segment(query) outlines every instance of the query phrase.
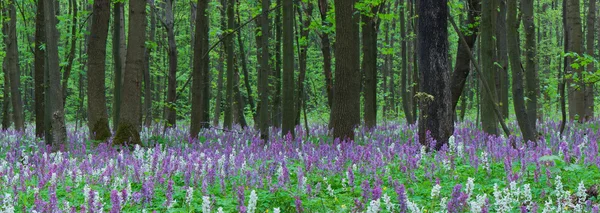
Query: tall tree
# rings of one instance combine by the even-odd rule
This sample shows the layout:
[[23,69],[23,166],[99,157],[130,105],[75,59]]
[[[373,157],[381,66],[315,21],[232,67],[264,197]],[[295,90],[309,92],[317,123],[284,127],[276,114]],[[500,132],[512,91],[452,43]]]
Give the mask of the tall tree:
[[[298,2],[296,6],[296,10],[298,15],[298,19],[301,24],[296,31],[299,31],[299,39],[297,39],[297,43],[299,52],[298,54],[299,56],[298,63],[299,71],[297,83],[297,92],[295,98],[295,121],[294,125],[300,125],[300,114],[304,101],[305,103],[304,93],[305,83],[306,77],[307,65],[309,42],[310,25],[313,21],[309,18],[312,16],[313,9],[313,5],[310,1],[308,2]],[[299,42],[303,40],[308,42]],[[304,15],[308,16],[305,19]]]
[[[281,100],[281,85],[282,55],[282,9],[278,7],[275,11],[275,28],[274,32],[275,40],[274,52],[275,58],[275,69],[271,71],[272,76],[270,80],[272,81],[271,95],[272,99],[271,101],[272,105],[271,114],[271,125],[275,127],[280,128],[282,123]],[[276,0],[277,5],[282,5],[282,0]]]
[[493,11],[497,12],[496,13],[496,27],[495,34],[496,46],[497,76],[498,76],[496,80],[497,84],[498,94],[498,104],[504,119],[509,119],[509,99],[508,62],[508,51],[507,47],[506,26],[506,15],[507,11],[506,6],[506,0],[498,0],[498,9]]
[[410,101],[408,83],[409,72],[408,71],[407,48],[407,43],[408,39],[406,29],[406,20],[405,22],[406,6],[404,0],[400,0],[401,5],[399,9],[400,9],[399,14],[400,25],[401,45],[400,55],[402,63],[400,85],[400,90],[402,101],[402,106],[405,116],[407,123],[412,124],[415,122],[415,115],[412,114],[412,105]]
[[71,27],[70,38],[71,36],[70,45],[70,49],[67,58],[67,64],[65,68],[63,73],[62,78],[63,98],[66,99],[68,94],[68,84],[71,74],[73,68],[76,51],[76,46],[78,38],[77,34],[78,30],[78,6],[76,0],[69,0],[69,12],[71,15]]
[[354,140],[354,129],[360,120],[360,54],[358,17],[354,16],[355,12],[354,1],[340,0],[334,0],[336,29],[336,41],[334,53],[336,59],[333,104],[331,112],[331,126],[333,129],[333,137],[343,140]]
[[537,76],[537,60],[535,30],[536,32],[534,16],[534,0],[521,0],[521,8],[526,40],[525,41],[525,51],[526,59],[525,70],[527,105],[528,117],[533,128],[536,129],[537,113],[538,104],[537,98],[539,91],[539,82]]
[[8,73],[10,85],[11,100],[13,112],[12,110],[14,126],[17,131],[25,131],[24,120],[23,103],[21,98],[20,85],[21,85],[20,74],[19,55],[17,33],[17,22],[15,2],[13,1],[8,1],[4,9],[9,20],[3,22],[4,34],[4,40],[6,51],[6,57]]
[[[150,47],[146,47],[145,54],[145,63],[146,65],[143,73],[144,85],[144,109],[145,115],[144,122],[144,126],[149,127],[151,124],[153,119],[152,116],[152,105],[153,101],[152,90],[153,83],[152,78],[150,73],[151,69],[150,68],[151,56],[150,52],[157,50],[152,46]],[[151,9],[150,12],[150,28],[149,40],[152,44],[155,42],[156,28],[156,14],[155,10]],[[154,8],[154,1],[149,1],[151,8]]]
[[364,74],[364,103],[363,110],[364,120],[366,128],[374,128],[377,122],[377,47],[377,38],[379,21],[378,20],[377,15],[380,5],[370,5],[370,11],[363,11],[361,16],[363,24],[362,27],[362,44],[363,56],[362,67]]
[[209,76],[210,72],[209,67],[209,58],[208,54],[209,42],[209,23],[208,0],[199,0],[197,5],[196,24],[194,50],[194,62],[192,96],[192,109],[190,129],[190,136],[196,138],[201,128],[205,128],[209,126],[210,118],[209,119],[210,103],[210,93]]
[[[327,103],[329,108],[331,109],[333,100],[333,91],[332,68],[331,44],[329,36],[329,30],[325,30],[320,33],[321,43],[321,49],[323,57],[323,68],[325,79],[325,83],[327,98]],[[327,17],[330,8],[328,0],[319,0],[319,6],[322,24],[323,28],[329,28],[333,24],[328,22]]]
[[[567,69],[567,75],[572,77],[567,79],[567,85],[570,85],[568,92],[569,106],[569,116],[571,120],[577,120],[580,122],[584,122],[585,110],[585,85],[582,78],[583,73],[581,68],[575,68],[569,65],[576,59],[574,57],[570,57]],[[583,53],[582,46],[582,26],[580,14],[580,0],[567,0],[567,18],[566,16],[569,38],[569,52],[581,55]]]
[[261,38],[262,47],[261,52],[262,55],[260,63],[260,68],[258,81],[260,102],[260,112],[258,113],[259,117],[258,121],[259,125],[259,129],[261,133],[261,139],[268,140],[269,134],[269,102],[268,104],[269,96],[269,82],[270,70],[269,61],[270,57],[269,52],[269,18],[268,14],[270,5],[270,0],[262,0],[261,33],[262,37]]
[[168,46],[168,52],[169,70],[168,79],[167,98],[165,106],[165,114],[166,120],[165,127],[175,127],[176,125],[177,114],[176,110],[177,84],[176,76],[177,74],[177,66],[178,56],[177,45],[175,40],[174,23],[174,0],[166,0],[165,5],[165,14],[164,19],[160,19],[167,32]]
[[[486,81],[490,83],[496,82],[496,67],[494,64],[495,53],[494,30],[495,24],[493,21],[493,13],[495,9],[494,4],[495,0],[482,0],[481,35],[481,57],[483,72],[483,76]],[[483,129],[487,134],[497,135],[498,124],[498,120],[494,113],[493,109],[495,104],[493,100],[497,100],[496,86],[490,86],[491,94],[484,93],[482,94],[481,115],[481,120]]]
[[44,127],[44,75],[46,67],[45,54],[45,49],[41,47],[45,44],[45,38],[44,5],[44,0],[37,0],[36,19],[35,45],[34,56],[34,69],[35,97],[35,124],[36,128],[35,132],[37,137],[43,137],[45,132]]
[[[596,10],[596,0],[589,0],[587,20],[586,49],[588,56],[595,56],[595,42]],[[595,108],[594,101],[595,97],[594,90],[594,84],[586,82],[585,87],[585,105],[586,109],[585,114],[585,120],[591,120],[594,116],[594,106]],[[590,63],[587,67],[587,72],[591,73],[595,72],[594,68],[595,68],[593,63]]]
[[418,131],[421,144],[428,146],[430,145],[427,140],[427,132],[429,131],[432,138],[437,141],[434,148],[438,150],[447,143],[450,135],[452,135],[454,127],[450,88],[448,52],[448,8],[447,1],[440,2],[435,0],[420,0],[419,10],[418,29],[419,55],[420,87],[419,102],[420,110]]
[[106,46],[108,33],[108,29],[110,17],[110,0],[94,0],[92,21],[88,51],[88,67],[87,78],[89,79],[87,92],[88,98],[88,125],[91,139],[96,140],[103,141],[111,136],[109,125],[107,109],[106,105],[105,74]]
[[122,94],[124,98],[121,102],[121,113],[119,119],[119,123],[113,143],[117,145],[122,145],[126,143],[133,144],[141,144],[139,132],[140,127],[141,95],[141,77],[144,67],[143,63],[146,37],[146,0],[129,0],[129,19],[128,42],[125,70],[126,70],[124,77]]
[[[234,60],[233,41],[231,37],[227,34],[224,42],[227,59],[227,72],[226,93],[226,97],[224,114],[224,128],[228,129],[232,129],[233,119],[233,100],[234,96],[233,92],[234,82]],[[227,17],[227,26],[229,30],[233,30],[235,26],[234,11],[235,0],[228,0],[226,9]]]
[[125,42],[124,31],[124,3],[119,1],[115,1],[113,8],[113,26],[112,49],[114,64],[114,74],[113,107],[112,111],[113,123],[113,127],[117,129],[119,122],[121,109],[120,107],[122,98],[123,75],[123,71],[125,60],[125,52],[123,48]]
[[524,92],[523,71],[521,65],[521,55],[519,45],[519,37],[518,28],[519,24],[517,16],[517,0],[507,0],[507,4],[506,33],[510,64],[512,76],[512,91],[515,113],[519,127],[525,141],[536,141],[535,130],[534,126],[530,123],[532,119],[529,119],[528,111],[526,109],[526,104],[524,100]]
[[282,132],[283,136],[288,134],[295,135],[294,128],[295,119],[294,102],[294,43],[293,45],[294,33],[293,29],[294,23],[294,8],[293,1],[289,0],[287,1],[284,0],[283,5],[283,44],[283,98],[282,105],[283,109],[282,120]]
[[58,54],[58,31],[56,26],[55,7],[53,0],[44,0],[44,11],[46,27],[45,29],[46,35],[46,57],[48,66],[45,74],[46,84],[47,86],[45,92],[45,121],[46,131],[45,135],[46,143],[52,146],[52,151],[57,151],[65,145],[67,137],[64,119],[64,103],[62,98],[55,98],[58,97],[62,97],[61,81],[61,77]]

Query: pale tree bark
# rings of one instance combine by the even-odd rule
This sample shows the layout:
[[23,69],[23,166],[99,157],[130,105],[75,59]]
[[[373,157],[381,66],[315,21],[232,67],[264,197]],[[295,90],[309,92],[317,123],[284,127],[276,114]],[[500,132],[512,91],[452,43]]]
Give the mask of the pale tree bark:
[[356,11],[354,7],[354,1],[335,0],[334,3],[336,18],[335,16],[336,26],[336,41],[334,53],[336,58],[335,69],[335,76],[333,102],[331,113],[331,126],[333,129],[333,138],[343,140],[354,140],[354,130],[360,121],[360,54],[358,17],[354,15]]
[[121,112],[115,138],[113,142],[115,145],[134,144],[141,144],[139,132],[140,130],[141,92],[141,77],[144,67],[143,63],[146,37],[146,0],[129,0],[129,20],[128,41],[127,54],[125,68],[126,71],[124,76],[122,96],[124,97],[121,102]]
[[[419,104],[420,108],[419,123],[418,130],[420,143],[427,147],[439,150],[442,146],[448,142],[449,136],[453,134],[454,127],[453,116],[453,112],[451,102],[448,53],[448,6],[446,1],[441,2],[433,0],[420,0],[418,26],[418,35],[417,39],[419,43],[418,55],[419,55],[420,87]],[[432,138],[437,141],[433,148],[427,139],[427,132],[430,132]]]
[[105,63],[106,57],[106,47],[110,14],[110,4],[109,0],[95,0],[93,7],[92,24],[90,34],[90,39],[87,50],[88,58],[88,68],[87,77],[89,81],[87,90],[88,100],[88,124],[91,140],[105,141],[111,136],[106,105],[105,74],[106,67]]
[[46,27],[45,29],[47,33],[46,38],[46,56],[48,68],[45,75],[47,86],[45,92],[45,112],[46,131],[45,135],[46,143],[47,144],[52,146],[52,151],[56,151],[65,148],[67,138],[64,117],[64,103],[62,98],[55,98],[58,97],[62,97],[61,81],[61,77],[58,54],[58,39],[56,36],[58,35],[58,31],[56,27],[56,21],[54,3],[52,0],[44,0],[44,10]]

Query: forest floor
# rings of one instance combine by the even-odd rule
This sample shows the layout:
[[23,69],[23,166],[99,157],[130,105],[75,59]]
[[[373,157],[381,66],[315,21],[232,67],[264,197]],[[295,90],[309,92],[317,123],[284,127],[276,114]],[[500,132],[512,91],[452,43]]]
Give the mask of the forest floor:
[[[563,137],[558,134],[558,124],[554,122],[541,123],[539,127],[543,138],[537,146],[523,143],[519,136],[503,137],[491,137],[482,132],[472,123],[459,123],[449,144],[437,152],[427,152],[418,142],[415,126],[395,123],[384,124],[369,132],[358,130],[356,142],[346,143],[331,140],[325,126],[312,126],[308,137],[302,128],[297,128],[297,138],[281,138],[274,130],[268,145],[259,140],[257,132],[251,129],[230,131],[211,129],[201,131],[199,140],[189,140],[187,127],[178,127],[163,132],[159,125],[142,131],[142,139],[149,148],[118,149],[107,144],[95,145],[89,141],[85,130],[69,128],[69,142],[62,152],[49,153],[42,142],[35,139],[31,127],[24,133],[0,131],[0,210],[31,212],[141,212],[233,212],[495,212],[598,212],[598,186],[600,179],[599,133],[597,123],[584,126],[569,125]],[[513,139],[517,145],[516,149],[511,146]]]

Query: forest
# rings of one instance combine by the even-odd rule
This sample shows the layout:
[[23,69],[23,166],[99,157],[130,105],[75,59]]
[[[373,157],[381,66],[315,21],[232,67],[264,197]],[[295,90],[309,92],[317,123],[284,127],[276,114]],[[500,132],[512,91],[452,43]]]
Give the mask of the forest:
[[600,75],[600,17],[597,0],[1,0],[0,5],[0,53],[2,90],[0,94],[0,212],[114,212],[298,212],[600,212],[600,121],[597,117]]

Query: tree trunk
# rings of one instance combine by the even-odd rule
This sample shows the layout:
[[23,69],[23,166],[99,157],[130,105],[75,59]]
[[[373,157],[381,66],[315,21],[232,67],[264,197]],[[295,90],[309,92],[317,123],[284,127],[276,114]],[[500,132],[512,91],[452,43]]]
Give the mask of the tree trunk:
[[[234,96],[233,92],[234,82],[234,58],[233,41],[231,36],[227,36],[224,43],[227,56],[227,74],[226,95],[224,122],[224,129],[231,129],[233,122],[233,104]],[[233,30],[235,28],[234,19],[234,8],[235,0],[228,0],[227,7],[227,26],[229,30]]]
[[496,28],[495,37],[496,35],[497,59],[497,75],[498,77],[497,82],[499,82],[498,92],[499,102],[498,104],[501,111],[504,119],[509,119],[509,100],[508,61],[508,54],[506,32],[506,0],[499,0],[498,3],[499,9],[494,11],[497,11]]
[[343,140],[354,140],[354,130],[360,119],[360,55],[358,18],[353,16],[355,10],[353,1],[348,1],[334,0],[335,7],[336,35],[336,44],[334,52],[336,60],[335,67],[335,77],[333,103],[331,115],[331,126],[333,129],[333,138]]
[[[259,89],[260,103],[259,122],[259,129],[261,133],[261,139],[267,141],[269,136],[269,102],[268,104],[269,96],[269,82],[270,70],[269,61],[270,57],[269,50],[269,37],[270,33],[269,28],[269,20],[268,13],[270,5],[270,0],[261,0],[263,13],[261,19],[261,32],[262,36],[261,39],[262,47],[261,51],[262,57],[260,63],[260,69],[258,83]],[[250,92],[248,95],[250,96]]]
[[106,47],[110,16],[110,7],[109,0],[95,0],[93,8],[92,24],[90,34],[90,39],[87,50],[88,58],[88,67],[87,78],[89,79],[87,92],[88,98],[88,124],[91,140],[105,141],[111,136],[106,105],[105,74]]
[[[364,83],[364,103],[363,110],[364,120],[366,128],[374,128],[377,122],[377,27],[378,23],[375,17],[370,17],[363,14],[361,17],[364,24],[362,27],[362,45],[363,55],[362,68],[365,76]],[[371,12],[376,16],[379,6],[375,6]]]
[[3,84],[4,87],[3,92],[2,116],[2,130],[6,130],[10,128],[10,116],[9,112],[10,108],[10,89],[7,65],[8,64],[6,60],[3,60],[2,67],[3,69],[4,79],[6,79]]
[[[281,56],[282,38],[282,11],[279,7],[276,12],[275,19],[275,69],[272,73],[272,86],[271,90],[272,102],[272,108],[271,112],[272,114],[271,118],[272,126],[279,128],[281,128],[282,121],[281,96],[282,91],[281,86],[282,54]],[[281,5],[283,0],[276,0],[277,5]]]
[[[143,74],[144,82],[144,111],[145,113],[144,126],[149,127],[151,126],[153,118],[152,109],[153,98],[152,91],[152,80],[150,72],[151,72],[150,64],[151,56],[150,52],[157,49],[153,47],[146,47],[145,54],[145,62],[146,66]],[[156,25],[156,14],[154,9],[154,5],[151,5],[150,14],[150,31],[149,40],[151,43],[155,43]],[[152,4],[155,2],[151,1],[149,2]]]
[[125,68],[126,72],[124,77],[122,94],[124,98],[121,103],[121,111],[119,123],[113,143],[116,145],[122,145],[126,143],[131,144],[141,144],[139,132],[140,125],[139,121],[141,105],[141,77],[144,67],[143,63],[146,37],[146,0],[129,0],[129,25],[127,54]]
[[[571,77],[567,79],[567,85],[569,85],[568,95],[569,99],[569,114],[570,120],[578,120],[579,122],[583,122],[585,117],[585,84],[583,83],[582,74],[583,73],[581,68],[576,69],[570,66],[570,65],[576,58],[570,57],[567,68],[567,71],[566,75]],[[569,32],[569,52],[581,55],[583,53],[582,46],[582,26],[580,14],[580,0],[567,0],[567,25]]]
[[8,16],[8,20],[4,22],[4,29],[5,35],[4,39],[6,51],[6,55],[5,59],[7,62],[7,67],[10,85],[12,109],[13,118],[15,130],[20,131],[25,131],[24,121],[23,104],[21,97],[20,86],[20,72],[19,57],[17,33],[17,26],[16,9],[13,1],[9,1],[4,10]]
[[63,74],[62,79],[63,97],[66,101],[68,94],[68,84],[71,73],[73,67],[73,63],[75,58],[76,45],[78,36],[77,37],[78,15],[77,0],[69,0],[69,5],[72,17],[71,26],[71,34],[70,49],[67,61],[67,65]]
[[[218,72],[217,89],[217,94],[215,102],[215,109],[213,122],[213,126],[219,126],[219,123],[221,114],[222,96],[224,68],[225,54],[225,47],[224,43],[221,43],[221,49],[219,52],[219,57],[217,67]],[[226,17],[225,12],[227,5],[227,0],[220,0],[221,4],[220,14],[221,20],[221,30],[224,31],[227,29],[226,24]]]
[[62,98],[55,98],[58,97],[62,97],[61,84],[61,77],[58,54],[58,36],[58,31],[56,27],[56,21],[54,3],[52,0],[45,0],[44,5],[44,10],[46,27],[45,29],[47,33],[46,38],[46,44],[47,62],[48,68],[45,75],[47,85],[45,93],[46,109],[45,108],[46,135],[45,133],[46,143],[52,146],[52,151],[57,151],[65,147],[67,138],[64,117],[64,104]]
[[[254,98],[250,84],[250,78],[248,69],[247,64],[247,59],[245,47],[243,41],[241,32],[237,32],[237,38],[240,56],[242,61],[241,66],[242,64],[242,70],[244,77],[244,84],[247,94],[247,100],[251,110],[252,116],[256,124],[258,124],[257,111],[258,109],[255,107]],[[237,17],[237,21],[236,26],[239,26],[241,23],[241,16],[239,11],[239,7],[236,8]],[[258,60],[260,64],[260,59],[258,56]],[[258,52],[257,50],[257,54],[259,54]],[[256,45],[259,46],[261,45]]]
[[[210,76],[208,51],[209,45],[209,26],[210,22],[208,10],[208,0],[199,0],[197,6],[195,37],[196,37],[194,45],[194,63],[192,101],[192,114],[190,132],[190,137],[197,137],[200,129],[209,127],[210,117],[209,119],[210,109],[210,89],[209,74]],[[222,74],[220,78],[222,81]]]
[[526,93],[527,99],[526,103],[527,107],[527,115],[534,130],[536,129],[538,104],[537,98],[539,91],[539,83],[537,78],[538,72],[536,68],[537,60],[535,31],[534,8],[534,0],[521,0],[521,8],[523,15],[523,23],[526,37],[525,44],[526,52],[525,50],[526,60],[525,74],[526,84]]
[[240,88],[239,87],[240,83],[239,66],[237,65],[237,61],[234,60],[234,84],[233,88],[234,96],[233,111],[234,119],[234,123],[239,124],[242,129],[246,128],[247,126],[247,122],[245,117],[245,113],[244,106],[245,106],[244,101],[240,92]]
[[507,36],[506,34],[512,77],[512,90],[515,113],[519,127],[525,141],[536,141],[535,130],[533,125],[531,124],[524,99],[523,78],[521,63],[520,59],[519,38],[518,28],[519,24],[517,17],[517,0],[507,0],[507,17],[506,22]]
[[412,99],[409,95],[410,88],[407,84],[407,80],[409,74],[407,64],[408,66],[407,53],[407,42],[408,40],[406,32],[405,15],[405,5],[404,0],[401,0],[401,7],[399,13],[400,24],[401,46],[400,55],[401,53],[402,66],[402,70],[400,82],[400,93],[402,100],[402,105],[406,120],[408,124],[415,123],[414,115],[412,113],[412,106],[410,100]]
[[282,107],[283,105],[282,124],[282,132],[283,136],[288,134],[295,135],[294,128],[295,121],[294,98],[294,46],[293,42],[294,36],[294,32],[293,28],[294,24],[294,8],[293,1],[290,0],[286,1],[284,0],[283,5],[283,100]]
[[[595,41],[596,7],[596,0],[589,0],[588,14],[587,21],[587,31],[586,38],[587,46],[586,50],[588,55],[594,57],[596,48],[595,47]],[[585,107],[586,107],[584,120],[588,121],[594,118],[594,97],[595,99],[594,90],[594,84],[586,82],[585,87]],[[594,63],[590,63],[587,67],[588,73],[594,73],[595,71]]]
[[482,96],[481,110],[482,114],[482,127],[485,132],[491,135],[497,135],[498,124],[498,120],[494,113],[493,109],[495,104],[492,100],[497,100],[497,95],[496,88],[492,83],[496,82],[496,67],[494,63],[495,54],[494,29],[495,24],[492,19],[492,15],[494,10],[493,2],[494,0],[483,0],[482,3],[481,32],[481,57],[483,72],[482,74],[484,79],[490,84],[491,94],[483,93]]
[[165,3],[165,19],[163,20],[163,24],[166,28],[168,41],[168,49],[169,71],[168,78],[167,99],[165,105],[166,121],[165,128],[172,127],[176,127],[177,113],[176,109],[177,83],[176,77],[177,73],[177,66],[178,56],[177,45],[175,40],[174,23],[174,13],[173,9],[174,5],[174,0],[167,0]]
[[44,7],[44,0],[37,0],[36,21],[35,43],[34,58],[34,69],[35,97],[35,124],[36,126],[35,135],[40,138],[44,136],[44,91],[44,75],[46,67],[45,54],[45,49],[41,47],[45,44],[45,36]]
[[[306,42],[298,42],[299,50],[299,72],[297,84],[297,92],[295,98],[295,121],[294,125],[300,125],[300,115],[304,100],[304,87],[306,77],[307,65],[307,61],[309,42],[309,38],[308,38],[310,30],[309,28],[312,21],[309,17],[312,16],[313,9],[313,5],[310,1],[305,3],[298,3],[302,5],[302,11],[300,9],[297,9],[298,18],[301,24],[303,24],[299,27],[300,35],[301,39]],[[305,12],[307,17],[304,19],[302,12],[303,11]],[[296,7],[300,8],[300,5]]]
[[[320,36],[321,40],[321,49],[323,57],[323,66],[325,79],[325,83],[327,98],[327,103],[329,108],[332,109],[333,97],[333,91],[332,68],[331,44],[328,31],[323,31]],[[329,4],[327,0],[319,0],[319,6],[322,24],[326,29],[332,25],[327,20],[327,14],[329,10]]]
[[122,36],[124,35],[124,23],[120,21],[124,15],[124,7],[123,3],[115,2],[113,8],[113,34],[112,49],[114,64],[114,77],[113,82],[114,86],[113,95],[113,128],[117,128],[119,123],[121,99],[123,82],[123,54],[120,47],[123,40]]
[[420,142],[425,146],[430,146],[427,137],[427,132],[430,132],[432,138],[437,141],[434,148],[438,150],[448,142],[449,135],[452,135],[454,127],[450,88],[448,52],[448,6],[446,1],[441,2],[432,0],[421,0],[419,5],[418,34],[419,49],[420,91],[419,100],[420,112],[418,129]]

